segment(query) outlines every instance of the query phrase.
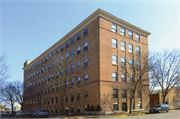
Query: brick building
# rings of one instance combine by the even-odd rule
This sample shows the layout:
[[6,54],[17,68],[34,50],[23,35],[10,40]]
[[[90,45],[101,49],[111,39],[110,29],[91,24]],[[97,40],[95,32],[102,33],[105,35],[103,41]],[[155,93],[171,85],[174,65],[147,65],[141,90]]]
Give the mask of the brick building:
[[[33,111],[40,108],[44,109],[48,109],[51,113],[57,113],[61,112],[61,108],[59,102],[58,87],[61,87],[61,83],[56,86],[49,82],[56,79],[54,79],[55,75],[60,82],[61,78],[60,73],[69,70],[67,77],[68,81],[66,81],[67,91],[66,98],[64,103],[66,112],[72,112],[76,113],[85,111],[88,104],[96,107],[99,103],[102,107],[102,111],[111,112],[115,110],[120,111],[128,111],[127,106],[129,105],[128,100],[129,91],[125,92],[125,95],[122,94],[122,90],[119,87],[130,84],[128,77],[125,77],[126,80],[122,82],[122,77],[118,64],[123,62],[123,58],[126,58],[126,54],[132,53],[135,54],[139,53],[142,51],[148,51],[148,36],[150,33],[135,26],[112,15],[100,9],[98,9],[61,39],[31,62],[27,60],[24,64],[24,109]],[[135,96],[134,109],[145,109],[149,108],[149,98],[145,95],[143,91],[138,91]],[[41,99],[42,105],[35,99],[41,94],[31,94],[33,90],[37,90],[37,88],[45,84],[46,84],[44,90],[42,89],[42,95],[48,99],[46,100]],[[63,70],[56,70],[52,67],[63,61],[65,63]],[[74,71],[77,72],[72,75],[70,74]],[[148,87],[146,89],[148,92]],[[46,94],[46,89],[48,90]]]

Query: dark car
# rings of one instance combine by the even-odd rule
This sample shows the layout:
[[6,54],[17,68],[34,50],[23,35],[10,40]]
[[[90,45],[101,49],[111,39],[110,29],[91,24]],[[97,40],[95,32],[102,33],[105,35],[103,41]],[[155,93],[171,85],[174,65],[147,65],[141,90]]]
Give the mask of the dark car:
[[43,117],[48,117],[49,115],[49,111],[47,110],[39,110],[41,109],[37,110],[34,112],[33,111],[32,117],[38,117],[36,118]]
[[163,110],[164,111],[168,112],[169,110],[169,106],[166,104],[160,104],[155,107],[150,109],[149,112],[152,113],[159,112],[160,114]]
[[27,117],[32,117],[33,112],[29,111],[27,111],[25,115]]

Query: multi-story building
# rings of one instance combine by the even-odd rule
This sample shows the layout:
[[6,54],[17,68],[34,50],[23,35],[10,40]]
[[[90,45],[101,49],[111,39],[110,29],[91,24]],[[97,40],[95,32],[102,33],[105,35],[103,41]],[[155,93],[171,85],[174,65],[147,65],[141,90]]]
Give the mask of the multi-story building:
[[[118,18],[100,9],[98,9],[61,39],[31,62],[30,61],[26,61],[23,68],[24,72],[24,110],[35,110],[40,108],[48,110],[53,113],[58,113],[62,110],[59,102],[60,98],[58,93],[61,89],[61,73],[68,70],[66,80],[67,91],[64,103],[66,112],[82,112],[87,109],[87,104],[96,106],[101,104],[102,111],[109,112],[116,110],[123,111],[128,111],[129,101],[128,97],[129,93],[127,90],[123,90],[120,88],[130,83],[129,78],[124,76],[121,72],[119,64],[123,62],[127,54],[138,54],[142,51],[148,51],[148,36],[150,33],[144,30]],[[147,109],[149,106],[149,98],[142,90],[137,90],[135,96],[133,105],[135,109]],[[52,67],[58,65],[59,61],[64,63],[63,68],[56,70]],[[41,95],[47,98],[47,100],[43,99],[38,100],[36,97]],[[51,80],[59,80],[59,84],[53,84]],[[32,90],[37,90],[38,95],[32,94]],[[37,88],[42,86],[42,89]],[[72,75],[73,70],[75,73]],[[42,94],[38,92],[42,91]]]

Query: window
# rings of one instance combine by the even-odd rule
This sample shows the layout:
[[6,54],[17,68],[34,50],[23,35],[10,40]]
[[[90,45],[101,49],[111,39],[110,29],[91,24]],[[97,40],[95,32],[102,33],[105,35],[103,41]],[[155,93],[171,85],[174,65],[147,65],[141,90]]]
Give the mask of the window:
[[71,45],[75,44],[74,43],[74,36],[71,40]]
[[112,64],[116,65],[117,63],[117,56],[116,55],[112,55]]
[[118,104],[116,103],[113,104],[113,109],[114,111],[118,110]]
[[54,74],[52,74],[52,79],[54,79]]
[[75,101],[74,100],[74,94],[71,94],[71,102]]
[[88,75],[85,75],[84,78],[84,83],[88,83]]
[[131,73],[129,76],[129,82],[132,83],[133,81],[133,75]]
[[54,86],[52,86],[52,93],[54,90]]
[[51,54],[49,54],[49,58],[51,58]]
[[44,58],[42,58],[42,63],[44,63]]
[[138,104],[138,109],[142,109],[142,105],[140,101]]
[[70,59],[69,58],[69,54],[67,52],[66,54],[66,60]]
[[51,65],[51,64],[49,63],[48,68],[50,71]]
[[63,51],[64,46],[62,44],[61,48],[61,51]]
[[116,32],[115,33],[117,32],[117,28],[116,24],[112,24],[112,32]]
[[80,97],[81,97],[80,93],[77,93],[77,101],[80,101]]
[[78,85],[82,84],[81,83],[81,79],[82,78],[78,77]]
[[56,60],[57,64],[59,61],[58,57]]
[[140,61],[136,61],[137,70],[138,69],[140,69]]
[[70,47],[69,46],[69,42],[67,40],[66,44],[66,48]]
[[80,106],[77,106],[77,112],[80,112]]
[[139,90],[137,91],[138,97],[139,98],[141,98],[141,90]]
[[63,56],[61,56],[61,61],[63,61]]
[[84,91],[84,101],[87,101],[88,99],[88,92],[86,91]]
[[71,112],[74,112],[74,108],[75,107],[71,106]]
[[132,68],[133,68],[133,60],[131,59],[129,59],[129,67]]
[[112,46],[113,48],[117,48],[117,39],[113,38],[112,39]]
[[138,76],[137,74],[137,83],[141,83],[140,78],[139,74]]
[[126,92],[127,93],[126,89],[122,89],[122,98],[127,98]]
[[129,44],[129,52],[132,53],[133,53],[133,45],[131,44]]
[[66,84],[66,88],[68,88],[68,86],[69,82],[67,80]]
[[47,66],[45,66],[45,72],[47,70]]
[[72,79],[72,87],[74,84],[74,79]]
[[59,53],[59,49],[57,47],[56,52],[58,55]]
[[74,50],[72,50],[71,53],[71,58],[74,58]]
[[125,36],[125,30],[122,26],[120,29],[120,35]]
[[88,49],[88,42],[85,42],[84,45],[84,51],[87,51]]
[[66,67],[66,74],[70,73],[69,72],[69,67]]
[[117,78],[117,72],[113,72],[112,75],[113,81],[118,81]]
[[71,67],[71,72],[75,71],[74,70],[74,66],[76,65],[72,64]]
[[65,102],[68,102],[68,96],[66,94],[65,98]]
[[84,36],[88,35],[88,28],[85,28],[84,31]]
[[39,61],[39,65],[41,65],[41,61]]
[[130,98],[134,98],[133,91],[133,89],[130,89]]
[[55,52],[53,51],[52,53],[54,57],[55,53]]
[[58,103],[58,97],[56,97],[56,103]]
[[136,46],[136,54],[139,55],[140,55],[140,47],[138,46]]
[[84,61],[84,67],[87,67],[88,65],[88,58],[85,58]]
[[77,48],[77,54],[78,56],[81,52],[81,47],[79,45]]
[[131,39],[133,39],[133,35],[132,31],[128,31],[128,37]]
[[61,71],[61,75],[63,76],[63,68]]
[[52,105],[53,103],[53,96],[52,98]]
[[121,75],[121,80],[122,82],[126,82],[126,76],[123,72]]
[[113,89],[113,98],[118,98],[118,89]]
[[55,62],[53,60],[52,64],[52,67],[54,67]]
[[49,74],[48,77],[48,81],[50,81],[51,76]]
[[58,78],[59,72],[58,70],[56,73],[56,78]]
[[42,66],[42,74],[44,72],[44,68]]
[[124,57],[121,57],[121,66],[126,66],[126,61]]
[[81,39],[81,34],[79,32],[77,35],[77,41]]
[[62,89],[63,88],[63,84],[62,82],[60,88]]
[[123,41],[121,41],[121,50],[125,51],[126,49],[126,43]]
[[140,41],[140,35],[136,33],[136,41]]
[[47,61],[47,56],[45,56],[45,61]]
[[81,68],[80,64],[81,65],[80,61],[79,60],[77,63],[77,70],[80,70]]

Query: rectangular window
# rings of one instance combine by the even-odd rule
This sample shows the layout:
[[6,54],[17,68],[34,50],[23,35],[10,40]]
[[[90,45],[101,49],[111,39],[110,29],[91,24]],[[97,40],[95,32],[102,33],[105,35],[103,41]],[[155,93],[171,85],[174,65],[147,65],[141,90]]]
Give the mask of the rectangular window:
[[71,102],[75,101],[74,100],[74,94],[71,94]]
[[126,66],[126,62],[125,57],[121,57],[121,66]]
[[133,39],[133,32],[132,31],[128,31],[128,37],[131,39]]
[[113,48],[117,48],[117,39],[113,38],[112,39],[112,46]]
[[67,52],[66,54],[66,60],[70,59],[69,58],[69,54]]
[[113,72],[112,75],[113,81],[118,81],[117,78],[117,72]]
[[113,98],[118,98],[118,89],[113,89]]
[[77,112],[80,112],[80,106],[77,106]]
[[61,48],[61,51],[63,51],[64,46],[62,44]]
[[126,76],[123,72],[121,75],[121,80],[122,82],[126,82]]
[[139,55],[140,55],[140,47],[138,46],[136,46],[136,54]]
[[58,55],[59,53],[59,49],[57,47],[56,51]]
[[84,51],[87,51],[88,49],[88,42],[85,42],[84,45]]
[[67,80],[66,82],[66,88],[70,87],[69,86],[69,82]]
[[69,46],[69,42],[67,40],[66,44],[66,48],[70,47]]
[[74,86],[74,79],[72,79],[72,86]]
[[52,53],[52,56],[56,55],[55,54],[54,50]]
[[74,43],[74,36],[71,40],[71,45],[75,44]]
[[81,47],[79,45],[77,48],[77,54],[78,56],[81,52]]
[[71,112],[74,112],[74,108],[75,107],[71,106]]
[[127,98],[126,92],[127,93],[126,89],[122,89],[122,98]]
[[126,43],[123,41],[121,41],[121,50],[125,51],[126,49]]
[[133,75],[131,73],[129,76],[129,82],[132,83],[133,81]]
[[80,93],[77,93],[77,101],[80,101],[81,96]]
[[52,105],[53,103],[53,97],[52,99]]
[[138,97],[139,98],[141,98],[141,90],[139,90],[137,91]]
[[88,83],[88,75],[85,75],[84,78],[84,83]]
[[136,33],[136,41],[140,41],[140,35]]
[[66,94],[65,98],[65,102],[68,102],[68,96]]
[[66,67],[66,74],[70,73],[69,72],[69,67]]
[[118,33],[117,32],[117,28],[116,24],[112,24],[112,32]]
[[131,44],[129,44],[129,52],[132,53],[133,53],[133,45]]
[[84,31],[84,36],[88,35],[88,28],[85,28]]
[[88,99],[88,92],[86,91],[84,91],[84,101],[87,101]]
[[113,105],[113,110],[116,111],[118,110],[118,105],[119,104],[115,103]]
[[125,30],[122,26],[120,29],[120,35],[125,36]]
[[116,55],[112,55],[112,64],[116,65],[117,63],[117,56]]
[[72,64],[71,67],[71,72],[75,71],[74,70],[74,66],[76,65]]
[[81,39],[81,34],[79,32],[77,35],[77,41]]
[[142,109],[142,105],[140,101],[138,104],[138,109]]
[[78,82],[77,82],[79,86],[81,83],[81,79],[82,78],[78,77]]
[[74,58],[74,50],[72,50],[71,53],[71,58]]
[[129,59],[129,68],[133,68],[133,60],[131,59]]
[[140,69],[140,61],[136,61],[136,65],[137,69]]
[[84,67],[87,67],[88,65],[88,58],[85,58],[84,61]]
[[80,70],[81,68],[81,64],[79,60],[77,63],[77,70]]

